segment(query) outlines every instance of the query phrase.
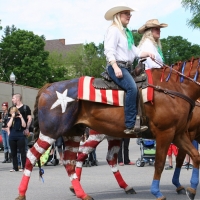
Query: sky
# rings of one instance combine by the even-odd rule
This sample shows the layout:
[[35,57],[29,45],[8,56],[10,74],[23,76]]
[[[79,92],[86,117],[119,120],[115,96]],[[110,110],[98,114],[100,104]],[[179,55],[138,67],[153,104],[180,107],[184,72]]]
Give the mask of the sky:
[[[114,0],[33,0],[7,0],[5,1],[1,1],[0,6],[0,14],[1,26],[5,27],[13,25],[20,29],[30,31],[37,35],[45,35],[46,40],[57,39],[65,39],[66,44],[88,43],[93,42],[97,45],[103,42],[105,33],[111,22],[104,19],[104,15],[107,10],[116,5],[124,2],[137,11],[132,13],[132,17],[128,26],[130,30],[137,29],[144,25],[147,20],[152,19],[158,19],[160,23],[167,23],[169,27],[161,29],[161,39],[170,36],[181,36],[193,44],[197,44],[200,45],[200,30],[193,30],[187,26],[187,19],[191,18],[191,13],[183,8],[181,4],[181,0],[141,0],[137,1],[129,0],[124,1]],[[3,31],[0,31],[0,38],[3,34]]]

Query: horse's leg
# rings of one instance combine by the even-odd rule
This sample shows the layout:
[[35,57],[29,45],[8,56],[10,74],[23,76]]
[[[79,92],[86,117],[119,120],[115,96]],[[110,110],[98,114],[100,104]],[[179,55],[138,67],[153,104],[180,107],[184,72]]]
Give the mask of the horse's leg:
[[177,188],[176,191],[178,194],[186,194],[186,190],[185,189],[180,183],[179,177],[180,177],[181,168],[185,158],[186,154],[184,150],[180,149],[178,150],[178,154],[176,158],[176,168],[175,168],[172,180],[172,182],[176,187]]
[[93,200],[93,198],[86,194],[82,188],[82,187],[78,178],[76,174],[75,169],[77,154],[81,138],[81,136],[76,136],[72,137],[69,137],[65,142],[65,148],[63,162],[65,168],[67,172],[75,192],[76,196],[81,199],[84,200]]
[[186,189],[186,193],[189,199],[192,200],[193,200],[196,194],[196,190],[199,183],[199,170],[200,158],[198,150],[194,147],[190,140],[185,133],[182,137],[175,140],[176,144],[179,148],[181,148],[190,156],[193,161],[193,167],[192,176],[190,182],[191,186]]
[[120,172],[119,171],[117,167],[118,154],[120,147],[120,138],[118,139],[111,137],[107,137],[108,143],[108,149],[107,158],[106,158],[109,165],[110,166],[113,173],[120,187],[124,189],[127,194],[136,194],[135,190],[131,187],[127,185],[127,184],[122,177]]
[[[82,169],[83,164],[85,160],[88,156],[99,144],[101,142],[104,140],[105,136],[104,134],[100,134],[96,132],[92,134],[90,132],[90,134],[88,138],[84,144],[79,147],[78,156],[77,155],[76,166],[76,174],[80,182],[81,177]],[[74,193],[75,193],[73,186],[70,186],[70,191]]]
[[[164,197],[160,190],[160,180],[162,172],[164,168],[167,152],[171,142],[172,142],[174,134],[173,134],[172,130],[161,131],[163,132],[158,131],[156,134],[156,153],[155,164],[155,168],[154,175],[151,187],[151,192],[157,199],[155,200],[166,200],[166,197]],[[168,138],[162,136],[167,134]]]
[[28,150],[27,155],[25,167],[22,179],[18,189],[19,189],[19,196],[14,200],[24,200],[26,199],[25,196],[28,186],[28,185],[33,167],[34,166],[36,162],[40,157],[55,141],[55,140],[49,137],[44,135],[40,132],[39,138],[32,148]]

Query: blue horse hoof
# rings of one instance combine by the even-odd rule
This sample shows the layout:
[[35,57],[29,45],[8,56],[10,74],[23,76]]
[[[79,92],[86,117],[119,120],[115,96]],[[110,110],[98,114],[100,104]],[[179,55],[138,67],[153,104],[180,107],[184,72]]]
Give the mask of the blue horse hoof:
[[191,200],[194,200],[194,198],[196,194],[196,190],[192,188],[190,188],[190,187],[186,189],[186,193],[187,197]]
[[182,186],[180,186],[180,187],[176,189],[176,191],[179,195],[180,194],[186,195],[186,191],[184,187]]

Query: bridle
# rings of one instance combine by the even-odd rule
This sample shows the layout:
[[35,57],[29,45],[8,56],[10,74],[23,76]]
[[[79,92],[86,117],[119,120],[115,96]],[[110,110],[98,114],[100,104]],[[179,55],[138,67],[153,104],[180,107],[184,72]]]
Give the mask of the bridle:
[[[179,75],[182,77],[184,77],[195,83],[200,86],[200,84],[197,80],[196,82],[199,72],[200,62],[200,58],[199,58],[197,67],[196,68],[196,72],[194,78],[195,79],[190,78],[189,76],[193,65],[191,61],[191,64],[188,76],[184,75],[184,69],[186,65],[186,62],[184,62],[182,68],[182,72],[180,72],[177,70],[173,68],[173,65],[169,66],[153,58],[152,59],[152,60],[162,67],[164,66],[163,70],[163,74],[166,68],[169,68],[170,70],[168,77],[169,77],[172,72],[173,71],[177,73],[177,77]],[[178,63],[178,66],[180,70],[180,63]],[[161,80],[163,80],[163,76],[162,75]],[[176,79],[177,81],[177,78]]]

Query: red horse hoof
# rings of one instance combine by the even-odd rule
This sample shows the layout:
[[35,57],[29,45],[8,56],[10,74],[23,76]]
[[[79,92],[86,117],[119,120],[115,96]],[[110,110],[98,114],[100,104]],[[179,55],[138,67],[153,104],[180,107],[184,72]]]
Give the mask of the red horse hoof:
[[194,198],[196,194],[196,190],[192,188],[190,188],[190,187],[186,189],[186,193],[187,197],[191,200],[194,200]]
[[26,200],[26,196],[22,196],[20,195],[14,200]]
[[166,200],[166,197],[162,196],[162,197],[155,199],[158,200]]
[[136,191],[132,188],[130,189],[124,192],[126,192],[126,194],[136,194]]
[[75,191],[72,185],[71,187],[70,185],[69,189],[74,195],[75,193]]
[[81,200],[94,200],[91,196],[87,195],[86,197]]
[[185,189],[183,186],[180,186],[180,187],[176,189],[177,194],[181,194],[185,195],[186,194],[186,190]]

